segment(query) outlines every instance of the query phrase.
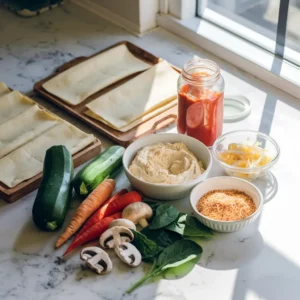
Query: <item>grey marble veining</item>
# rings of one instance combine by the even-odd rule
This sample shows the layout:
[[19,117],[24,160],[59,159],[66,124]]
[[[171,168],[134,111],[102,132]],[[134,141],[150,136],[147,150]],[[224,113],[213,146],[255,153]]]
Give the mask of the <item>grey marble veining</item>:
[[[199,240],[204,251],[199,263],[191,270],[191,265],[186,265],[179,273],[167,272],[163,277],[150,281],[130,295],[124,293],[127,288],[141,277],[147,271],[148,265],[143,265],[135,269],[128,269],[111,252],[114,268],[111,274],[104,276],[99,276],[86,269],[80,260],[78,251],[66,259],[61,259],[65,248],[54,251],[54,244],[58,234],[41,232],[31,222],[31,209],[36,192],[29,194],[20,201],[10,205],[0,201],[0,300],[76,300],[87,299],[91,300],[152,299],[192,300],[196,299],[215,300],[298,300],[300,296],[300,246],[298,240],[299,214],[300,204],[298,191],[300,158],[298,133],[300,126],[300,101],[264,83],[182,39],[161,29],[156,29],[139,39],[124,30],[82,10],[73,4],[69,4],[38,17],[30,19],[21,18],[0,8],[0,81],[4,81],[11,87],[34,96],[32,89],[34,82],[46,77],[62,64],[76,57],[90,55],[122,40],[128,40],[180,67],[195,55],[213,59],[221,66],[226,85],[226,93],[240,93],[248,97],[252,104],[252,112],[248,118],[237,123],[225,124],[224,131],[243,129],[261,130],[273,136],[281,146],[281,158],[271,174],[265,178],[254,182],[264,194],[266,203],[261,218],[255,223],[241,231],[233,234],[216,234],[213,240]],[[89,127],[69,116],[42,99],[35,97],[37,101],[86,131],[93,132]],[[182,211],[190,212],[188,199],[172,202]],[[123,173],[118,179],[117,189],[129,186]],[[106,148],[113,143],[97,133]],[[74,199],[67,223],[78,204],[78,200]],[[215,165],[210,176],[216,176],[223,173]],[[177,132],[172,125],[167,131]]]

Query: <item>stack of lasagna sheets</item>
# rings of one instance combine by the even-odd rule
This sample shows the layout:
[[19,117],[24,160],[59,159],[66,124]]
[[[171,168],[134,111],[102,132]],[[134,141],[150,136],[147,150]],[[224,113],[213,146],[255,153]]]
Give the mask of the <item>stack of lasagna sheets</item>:
[[59,74],[43,84],[43,88],[63,101],[72,106],[79,105],[89,97],[98,91],[131,75],[141,71],[140,74],[88,103],[84,105],[87,109],[83,112],[90,117],[99,121],[120,132],[125,132],[167,110],[177,104],[177,81],[179,74],[171,66],[168,62],[162,61],[154,65],[151,65],[136,57],[131,53],[125,45],[119,45],[95,56]]
[[0,181],[9,187],[13,187],[27,179],[31,178],[40,173],[43,169],[43,165],[45,154],[47,149],[54,145],[65,145],[72,155],[76,153],[92,143],[95,139],[93,135],[85,133],[72,125],[52,114],[42,109],[32,100],[17,91],[10,91],[5,84],[0,82]]

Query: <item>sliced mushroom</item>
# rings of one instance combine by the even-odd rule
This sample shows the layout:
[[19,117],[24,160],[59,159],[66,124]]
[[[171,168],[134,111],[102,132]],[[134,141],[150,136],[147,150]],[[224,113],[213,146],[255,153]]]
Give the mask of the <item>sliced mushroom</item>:
[[112,263],[108,255],[105,251],[98,247],[86,247],[88,248],[84,248],[81,252],[80,258],[84,261],[85,261],[87,266],[99,274],[105,274],[109,273],[112,269]]
[[132,203],[125,207],[125,208],[122,213],[122,218],[128,219],[129,220],[136,224],[140,224],[143,228],[147,226],[148,226],[147,218],[148,219],[152,217],[153,212],[151,208],[148,204],[141,202],[134,202],[136,203]]
[[104,248],[113,248],[123,242],[129,242],[133,240],[134,236],[130,229],[127,228],[123,226],[114,226],[114,227],[107,229],[101,236],[99,241],[101,246]]
[[125,243],[121,243],[119,246],[115,247],[115,251],[117,255],[121,260],[127,264],[132,267],[137,267],[141,262],[141,255],[137,248],[133,245],[127,242],[123,242]]
[[135,224],[131,221],[127,219],[123,218],[119,218],[114,220],[110,223],[109,228],[111,228],[115,226],[121,226],[131,229],[136,230],[136,228]]

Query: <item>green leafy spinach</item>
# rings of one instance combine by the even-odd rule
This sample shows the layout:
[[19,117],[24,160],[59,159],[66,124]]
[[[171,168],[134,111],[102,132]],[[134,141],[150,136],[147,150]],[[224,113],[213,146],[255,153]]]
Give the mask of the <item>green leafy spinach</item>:
[[213,237],[213,233],[212,230],[205,226],[197,220],[198,219],[190,215],[189,214],[186,218],[186,223],[183,234],[186,236],[195,237],[200,237],[211,238]]
[[157,243],[158,246],[165,248],[170,245],[174,243],[176,241],[182,239],[182,236],[179,234],[175,232],[169,231],[166,230],[161,228],[162,229],[153,230],[149,229],[149,226],[147,226],[140,232],[143,234],[149,239]]
[[186,226],[186,220],[187,214],[183,213],[179,213],[179,215],[174,222],[173,222],[165,227],[167,230],[175,232],[181,235],[183,235],[185,226]]
[[176,267],[194,259],[198,257],[199,259],[202,252],[202,248],[196,243],[192,241],[188,240],[179,240],[174,243],[163,250],[155,260],[151,269],[148,274],[147,274],[127,290],[127,294],[131,292],[141,285],[147,280],[162,273],[164,271],[168,269]]
[[152,209],[154,214],[156,211],[156,209],[162,204],[156,203],[158,202],[148,201],[143,201],[150,206]]
[[134,235],[134,239],[132,243],[140,252],[142,256],[142,260],[146,262],[153,262],[155,257],[159,253],[163,250],[163,248],[159,246],[156,242],[150,239],[149,239],[142,233],[132,230],[132,231]]
[[170,224],[178,218],[179,213],[178,211],[174,206],[166,204],[164,204],[157,207],[155,215],[150,224],[149,227],[152,231],[152,229],[157,229],[162,228]]

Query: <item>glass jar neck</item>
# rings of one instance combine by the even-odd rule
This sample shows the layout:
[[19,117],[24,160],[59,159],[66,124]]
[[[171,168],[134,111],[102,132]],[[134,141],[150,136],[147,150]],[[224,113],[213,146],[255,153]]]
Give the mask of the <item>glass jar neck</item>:
[[193,59],[184,64],[182,72],[182,77],[183,75],[184,80],[193,85],[202,86],[210,86],[216,83],[220,77],[220,69],[218,65],[214,62],[210,60],[204,59]]

